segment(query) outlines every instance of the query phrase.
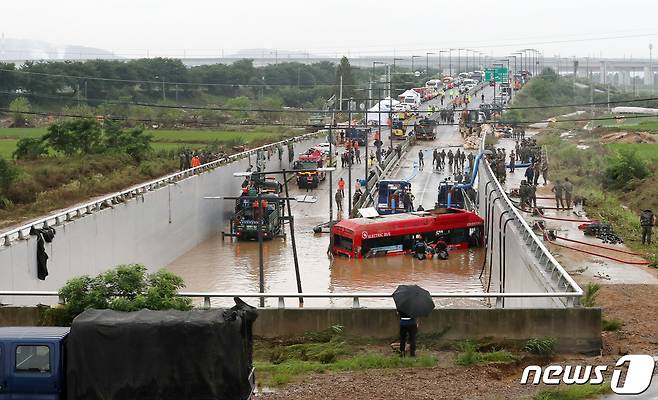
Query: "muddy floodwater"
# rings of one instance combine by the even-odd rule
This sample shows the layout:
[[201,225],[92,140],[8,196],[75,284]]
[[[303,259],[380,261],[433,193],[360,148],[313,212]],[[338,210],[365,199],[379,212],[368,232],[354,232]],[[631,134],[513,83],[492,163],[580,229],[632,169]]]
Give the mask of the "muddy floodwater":
[[[415,283],[433,292],[482,292],[483,288],[479,276],[483,261],[483,249],[451,251],[449,260],[418,260],[410,256],[385,256],[362,260],[339,257],[332,259],[326,256],[329,239],[329,234],[315,234],[306,219],[304,226],[300,226],[296,236],[303,291],[316,293],[333,292],[392,292],[398,284]],[[216,236],[199,245],[170,264],[167,269],[184,277],[188,291],[237,292],[259,292],[258,241],[242,241]],[[289,237],[264,242],[265,292],[297,292],[291,243]],[[351,306],[351,299],[307,299],[304,306]],[[478,300],[445,299],[436,301],[438,306],[477,306],[483,304]],[[387,306],[393,304],[391,299],[362,299],[361,304],[365,306]],[[232,301],[215,299],[212,305],[227,305]],[[268,299],[267,305],[276,306],[277,299]],[[286,299],[287,304],[294,305],[296,300]],[[251,299],[251,303],[255,303],[257,299]]]

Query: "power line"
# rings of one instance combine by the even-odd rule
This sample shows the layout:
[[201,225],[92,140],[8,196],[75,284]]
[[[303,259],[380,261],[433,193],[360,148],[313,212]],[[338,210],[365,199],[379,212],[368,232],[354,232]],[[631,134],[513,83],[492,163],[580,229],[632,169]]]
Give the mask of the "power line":
[[[339,84],[333,83],[296,84],[294,83],[286,84],[268,83],[253,83],[249,84],[237,83],[229,83],[177,82],[162,80],[142,80],[98,77],[50,73],[42,72],[29,71],[6,69],[0,69],[0,72],[4,72],[59,78],[96,81],[141,84],[166,85],[173,86],[177,85],[182,86],[197,86],[220,87],[232,87],[236,88],[243,87],[254,87],[258,88],[265,87],[298,87],[302,88],[317,87],[337,87]],[[358,87],[367,86],[368,82],[361,84],[343,85],[343,87]],[[353,67],[355,70],[359,67]]]
[[[125,116],[103,116],[103,119],[118,121],[145,123],[160,123],[165,122],[170,123],[193,124],[210,127],[233,126],[267,126],[297,128],[317,128],[317,125],[274,122],[257,122],[235,123],[228,122],[209,124],[193,121],[177,119],[162,119],[140,118],[133,118]],[[19,113],[22,114],[44,116],[51,116],[68,118],[91,119],[96,119],[95,116],[67,113],[53,113],[33,111]],[[565,122],[611,121],[619,119],[616,117],[601,117],[595,118],[560,119],[554,122],[560,123]],[[532,121],[524,120],[520,121],[514,120],[502,120],[489,121],[493,124],[512,124],[516,125],[527,124],[545,123],[548,121],[542,120],[536,120]],[[636,115],[623,117],[627,119],[655,118],[654,115]],[[459,126],[459,123],[443,123],[439,126]],[[13,112],[6,108],[0,108],[0,112]],[[344,127],[338,125],[331,125],[333,129],[340,129]],[[370,126],[377,127],[389,127],[384,124],[380,125],[375,124]],[[326,130],[330,127],[325,125]],[[367,125],[358,125],[362,127]],[[407,126],[412,126],[408,123]]]
[[[278,109],[244,108],[218,107],[183,105],[172,105],[141,102],[134,102],[117,100],[86,98],[85,101],[96,102],[115,105],[125,105],[155,108],[206,111],[245,112],[280,113],[328,113],[337,112],[334,110],[302,109]],[[534,106],[506,107],[505,110],[546,109],[572,107],[581,107],[598,105],[621,104],[651,101],[658,101],[658,97],[596,102],[559,104]],[[79,100],[73,97],[41,94],[22,94],[9,91],[0,91],[0,94],[17,97],[33,97],[58,100],[65,99],[74,102]],[[380,113],[387,114],[392,111],[381,111],[353,110],[354,115],[367,112],[372,113]],[[355,101],[386,101],[386,99],[372,98],[373,99],[364,98],[362,99],[351,99]],[[433,113],[437,111],[419,110],[418,113]],[[466,111],[479,110],[477,109],[465,109]],[[457,112],[465,111],[463,109],[454,111]]]

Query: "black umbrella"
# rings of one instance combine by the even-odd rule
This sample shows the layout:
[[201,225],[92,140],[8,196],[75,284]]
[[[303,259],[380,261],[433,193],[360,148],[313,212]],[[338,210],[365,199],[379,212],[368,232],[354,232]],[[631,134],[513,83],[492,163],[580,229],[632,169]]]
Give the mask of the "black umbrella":
[[428,291],[416,285],[399,285],[392,295],[395,302],[397,310],[413,318],[418,317],[427,316],[435,307],[432,297]]

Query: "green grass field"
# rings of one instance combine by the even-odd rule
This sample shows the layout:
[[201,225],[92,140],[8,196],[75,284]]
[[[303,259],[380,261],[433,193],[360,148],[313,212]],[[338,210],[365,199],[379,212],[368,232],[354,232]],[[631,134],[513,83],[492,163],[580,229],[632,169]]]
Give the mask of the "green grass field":
[[7,159],[11,158],[14,150],[15,149],[17,140],[13,139],[4,139],[0,138],[0,157]]
[[658,118],[651,117],[641,118],[627,118],[620,122],[616,121],[606,121],[601,125],[606,128],[635,131],[658,133]]
[[36,138],[41,136],[46,133],[46,128],[0,128],[0,139],[19,139],[27,137]]
[[[274,139],[284,134],[269,132],[245,132],[223,131],[201,130],[146,130],[149,134],[153,135],[153,148],[157,150],[174,150],[183,147],[199,147],[209,144],[230,142],[235,144],[240,143],[248,143],[254,141],[270,138]],[[46,133],[46,128],[0,128],[0,156],[6,159],[11,157],[16,145],[17,140],[28,137],[33,138],[39,137]]]
[[642,158],[650,162],[658,162],[658,144],[636,144],[638,143],[627,144],[616,143],[606,145],[611,149],[616,151],[629,149],[636,150],[638,155]]
[[154,136],[154,141],[159,142],[204,143],[236,141],[250,142],[248,141],[263,139],[269,137],[277,136],[277,134],[266,132],[232,132],[228,131],[182,130],[149,130],[148,132]]

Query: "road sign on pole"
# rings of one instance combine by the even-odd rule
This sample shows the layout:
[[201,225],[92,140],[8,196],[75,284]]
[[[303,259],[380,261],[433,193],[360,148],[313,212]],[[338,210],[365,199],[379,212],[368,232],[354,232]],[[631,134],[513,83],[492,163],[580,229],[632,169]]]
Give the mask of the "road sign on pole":
[[504,67],[500,68],[496,68],[495,75],[495,79],[497,83],[507,83],[508,81],[508,69]]
[[488,81],[495,80],[496,83],[508,83],[508,69],[504,67],[499,67],[495,68],[490,68],[485,70],[485,80]]

